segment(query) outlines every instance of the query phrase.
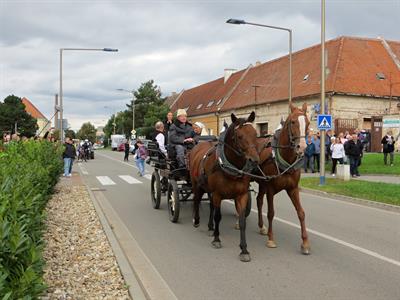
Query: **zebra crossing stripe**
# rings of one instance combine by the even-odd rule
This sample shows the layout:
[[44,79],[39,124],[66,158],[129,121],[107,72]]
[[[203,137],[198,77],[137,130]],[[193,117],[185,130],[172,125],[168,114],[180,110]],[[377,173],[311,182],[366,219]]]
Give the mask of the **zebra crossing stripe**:
[[142,182],[129,175],[119,175],[120,178],[129,184],[141,184]]
[[145,174],[144,177],[149,180],[151,180],[151,174]]
[[97,180],[103,185],[114,185],[117,184],[113,181],[107,176],[96,176]]

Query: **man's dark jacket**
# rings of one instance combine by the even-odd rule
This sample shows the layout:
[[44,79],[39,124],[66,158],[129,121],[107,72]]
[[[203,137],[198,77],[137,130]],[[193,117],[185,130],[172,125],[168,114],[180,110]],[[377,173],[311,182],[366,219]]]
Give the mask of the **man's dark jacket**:
[[65,149],[63,154],[63,158],[74,158],[76,157],[76,153],[75,146],[71,144],[66,143],[65,145]]
[[356,142],[353,140],[349,140],[345,145],[345,151],[346,155],[358,158],[361,157],[362,153],[362,148],[363,148],[362,144],[358,139]]
[[188,122],[184,123],[182,123],[178,120],[176,120],[170,127],[170,129],[168,135],[168,143],[171,145],[184,145],[184,140],[188,138],[193,138],[194,136],[194,131],[192,127],[192,124]]

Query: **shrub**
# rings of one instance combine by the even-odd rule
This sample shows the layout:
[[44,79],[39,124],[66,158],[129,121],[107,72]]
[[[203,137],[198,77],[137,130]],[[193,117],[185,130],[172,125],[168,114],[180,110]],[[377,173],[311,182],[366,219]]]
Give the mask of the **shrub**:
[[44,209],[62,170],[61,149],[60,145],[47,142],[28,141],[26,142],[13,142],[5,146],[0,154],[0,299],[37,299],[46,287],[42,277],[44,262],[42,258],[44,221],[45,216]]

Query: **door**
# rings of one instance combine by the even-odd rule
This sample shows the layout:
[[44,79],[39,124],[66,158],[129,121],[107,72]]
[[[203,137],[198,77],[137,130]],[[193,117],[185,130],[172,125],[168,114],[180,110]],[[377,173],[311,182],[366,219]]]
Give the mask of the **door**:
[[382,117],[377,116],[373,116],[371,122],[371,142],[371,152],[381,152],[382,148],[381,144],[382,134]]

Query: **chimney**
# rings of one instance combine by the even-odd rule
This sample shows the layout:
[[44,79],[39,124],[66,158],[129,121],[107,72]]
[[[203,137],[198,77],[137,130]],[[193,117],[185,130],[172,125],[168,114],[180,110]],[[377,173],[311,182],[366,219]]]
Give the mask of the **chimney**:
[[261,62],[260,61],[256,61],[255,66],[256,67],[260,66],[261,64]]
[[225,84],[233,73],[235,73],[236,69],[231,69],[227,68],[229,69],[224,69],[224,84]]

